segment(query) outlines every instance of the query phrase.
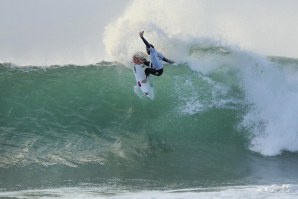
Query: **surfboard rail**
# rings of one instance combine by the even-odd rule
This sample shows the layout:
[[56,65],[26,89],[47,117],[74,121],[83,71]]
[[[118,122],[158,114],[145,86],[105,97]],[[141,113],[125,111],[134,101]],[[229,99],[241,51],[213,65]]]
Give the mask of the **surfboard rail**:
[[[136,85],[142,92],[145,96],[152,100],[155,98],[153,86],[149,77],[146,78],[145,72],[144,71],[146,67],[143,63],[146,61],[146,56],[144,53],[138,52],[133,55],[132,61],[133,65],[133,69],[136,81]],[[136,88],[133,89],[136,91]]]

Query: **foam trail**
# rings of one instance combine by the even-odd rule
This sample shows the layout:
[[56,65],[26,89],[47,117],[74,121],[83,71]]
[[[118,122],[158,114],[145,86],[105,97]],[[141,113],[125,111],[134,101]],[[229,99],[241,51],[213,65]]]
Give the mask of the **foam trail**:
[[[242,13],[233,12],[228,14],[217,6],[212,7],[216,2],[198,1],[193,0],[186,3],[178,0],[174,3],[170,1],[153,1],[149,3],[145,1],[134,1],[126,11],[124,15],[115,22],[107,25],[104,40],[108,55],[112,58],[126,64],[135,51],[144,51],[144,46],[137,33],[144,29],[146,38],[160,51],[167,57],[174,59],[177,63],[187,63],[192,70],[205,75],[209,75],[220,72],[224,83],[229,85],[228,79],[243,90],[247,102],[251,104],[251,108],[244,116],[241,126],[249,131],[251,140],[250,149],[265,155],[276,155],[285,150],[298,151],[298,123],[295,116],[298,111],[296,103],[298,99],[298,81],[295,77],[297,70],[293,67],[274,63],[263,57],[242,48],[254,49],[258,46],[251,46],[249,42],[257,43],[258,39],[249,36],[257,37],[256,33],[261,27],[256,21],[262,19],[270,28],[273,20],[263,16],[262,10],[258,9],[253,17],[254,21],[245,18],[246,11],[245,5],[248,10],[255,8],[250,4],[246,4],[240,9]],[[270,12],[274,16],[278,9],[279,4],[274,4]],[[229,0],[225,6],[232,6],[235,2]],[[297,40],[296,36],[289,36],[292,40]],[[272,33],[271,39],[278,36]],[[279,17],[276,22],[282,23]],[[263,2],[260,7],[267,6]],[[265,52],[259,48],[258,52]],[[265,28],[267,33],[271,32]]]

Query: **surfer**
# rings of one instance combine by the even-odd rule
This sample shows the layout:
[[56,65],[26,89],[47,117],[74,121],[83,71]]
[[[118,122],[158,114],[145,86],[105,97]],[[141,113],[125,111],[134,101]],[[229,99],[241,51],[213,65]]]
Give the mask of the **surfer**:
[[169,63],[169,64],[173,64],[174,63],[173,61],[166,58],[159,52],[155,50],[154,46],[147,41],[144,37],[144,31],[141,31],[139,34],[146,46],[146,51],[149,56],[150,54],[150,57],[151,63],[147,61],[145,61],[142,63],[146,65],[147,66],[148,66],[145,70],[146,79],[141,82],[145,83],[147,78],[150,74],[157,76],[161,76],[163,72],[163,61]]

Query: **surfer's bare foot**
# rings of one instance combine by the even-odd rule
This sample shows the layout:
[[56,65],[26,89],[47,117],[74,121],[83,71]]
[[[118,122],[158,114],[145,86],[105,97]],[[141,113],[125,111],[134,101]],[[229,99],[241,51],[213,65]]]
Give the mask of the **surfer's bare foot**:
[[140,82],[145,83],[147,82],[147,78],[146,78]]

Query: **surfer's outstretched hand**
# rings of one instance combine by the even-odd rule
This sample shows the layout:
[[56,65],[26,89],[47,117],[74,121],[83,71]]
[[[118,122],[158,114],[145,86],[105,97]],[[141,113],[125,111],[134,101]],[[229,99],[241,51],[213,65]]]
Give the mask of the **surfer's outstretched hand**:
[[139,32],[140,37],[143,37],[144,31],[140,31],[142,32]]
[[175,62],[171,60],[168,60],[169,65],[170,64],[174,64]]

